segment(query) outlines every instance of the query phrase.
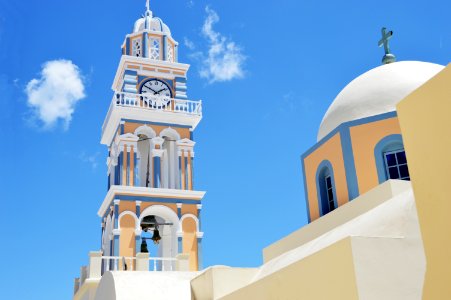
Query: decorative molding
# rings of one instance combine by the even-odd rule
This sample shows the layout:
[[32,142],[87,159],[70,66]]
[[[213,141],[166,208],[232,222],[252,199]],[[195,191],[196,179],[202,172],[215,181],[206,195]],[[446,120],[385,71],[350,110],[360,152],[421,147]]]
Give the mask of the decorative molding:
[[136,201],[136,206],[141,206],[142,202],[143,201]]
[[203,238],[204,234],[204,232],[197,232],[196,235],[197,238],[199,239]]
[[[177,199],[184,199],[188,200],[201,201],[204,196],[206,192],[202,191],[198,191],[175,189],[153,188],[130,186],[112,185],[109,190],[102,203],[98,211],[98,216],[103,217],[107,211],[115,197],[120,197],[126,195],[133,197],[138,197],[161,198],[172,199],[176,200],[175,203],[179,202],[181,201]],[[111,211],[113,208],[111,205]]]
[[200,210],[202,209],[202,204],[197,204],[197,209]]
[[129,215],[133,217],[135,221],[135,229],[139,229],[139,225],[140,223],[138,219],[138,218],[134,212],[130,211],[124,211],[119,215],[118,220],[118,228],[120,231],[121,227],[120,222],[122,217],[126,215]]
[[196,232],[199,232],[199,219],[195,215],[188,213],[190,214],[184,214],[180,219],[181,228],[183,229],[183,221],[188,218],[192,218],[195,221],[196,225]]
[[121,200],[117,199],[116,199],[113,201],[114,205],[119,205]]
[[182,203],[177,203],[176,206],[177,204],[177,208],[181,209],[182,207]]
[[156,132],[151,127],[146,124],[137,128],[134,133],[138,138],[139,134],[143,134],[147,136],[150,140],[151,139],[155,137],[156,137]]
[[113,229],[112,231],[112,235],[115,236],[120,236],[121,230],[119,229]]
[[161,131],[159,136],[162,138],[164,138],[166,136],[173,138],[177,141],[181,139],[180,136],[180,134],[174,129],[170,127],[166,128]]

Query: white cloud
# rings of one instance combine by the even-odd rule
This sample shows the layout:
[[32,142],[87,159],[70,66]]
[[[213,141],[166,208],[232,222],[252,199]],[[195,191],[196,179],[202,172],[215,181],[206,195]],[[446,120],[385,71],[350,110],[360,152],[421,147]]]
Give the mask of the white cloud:
[[193,0],[188,0],[187,2],[187,6],[188,8],[192,8],[194,5],[195,4]]
[[184,37],[184,44],[188,49],[193,50],[196,48],[194,43],[186,37]]
[[202,28],[202,35],[208,40],[208,53],[202,55],[202,64],[200,72],[200,77],[208,79],[210,83],[217,82],[229,81],[236,78],[240,78],[244,77],[243,65],[246,59],[241,48],[232,41],[213,29],[214,24],[218,22],[219,18],[218,14],[207,6],[206,9],[207,15]]
[[79,68],[69,60],[55,60],[44,63],[41,71],[40,78],[31,80],[26,87],[26,92],[28,97],[27,102],[33,113],[35,118],[39,119],[43,124],[44,129],[48,129],[54,127],[56,123],[60,120],[64,122],[64,128],[67,129],[69,125],[77,103],[85,97],[83,78]]
[[98,157],[100,153],[98,152],[94,153],[96,154],[88,155],[84,152],[82,152],[79,156],[79,158],[81,161],[89,164],[93,170],[97,168],[98,164]]

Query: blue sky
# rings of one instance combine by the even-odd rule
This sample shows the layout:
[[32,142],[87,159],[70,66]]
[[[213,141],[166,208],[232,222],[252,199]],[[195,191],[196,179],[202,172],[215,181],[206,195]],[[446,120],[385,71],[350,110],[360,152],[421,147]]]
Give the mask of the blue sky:
[[[179,61],[191,64],[188,85],[189,98],[204,100],[204,118],[195,133],[196,146],[195,179],[196,189],[208,191],[203,206],[204,265],[256,266],[261,264],[261,249],[305,224],[306,217],[300,155],[315,143],[318,126],[331,101],[348,82],[360,74],[380,64],[384,50],[377,47],[382,25],[395,32],[390,47],[399,60],[418,60],[444,64],[449,62],[451,50],[450,1],[425,1],[288,1],[151,0],[151,9],[171,27],[173,37],[180,43]],[[71,297],[73,278],[78,276],[79,267],[88,261],[88,251],[100,248],[100,221],[96,213],[106,193],[106,148],[99,143],[101,127],[112,96],[111,85],[120,57],[120,46],[135,21],[144,11],[145,0],[12,1],[0,0],[0,113],[2,212],[0,223],[2,268],[0,286],[5,299],[67,299]],[[73,101],[67,111],[58,110],[45,121],[30,106],[32,94],[25,92],[33,79],[40,80],[44,63],[55,60],[71,61],[74,67],[70,74],[81,75],[82,88],[69,89],[65,95]],[[221,61],[225,55],[235,70],[225,69],[218,73],[209,69],[209,63]],[[216,39],[231,47],[209,58],[208,51]],[[209,31],[201,31],[209,17],[214,21]]]

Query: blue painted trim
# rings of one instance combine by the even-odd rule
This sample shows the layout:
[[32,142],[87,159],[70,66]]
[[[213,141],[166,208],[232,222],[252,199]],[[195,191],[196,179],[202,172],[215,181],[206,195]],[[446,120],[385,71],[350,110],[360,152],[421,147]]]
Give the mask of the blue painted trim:
[[190,131],[190,140],[193,141],[194,141],[194,133],[191,129]]
[[119,199],[122,201],[136,201],[151,202],[172,203],[193,204],[201,204],[201,200],[182,199],[178,198],[162,198],[146,196],[134,196],[117,194],[116,196],[115,194],[115,199]]
[[202,238],[197,238],[198,242],[198,269],[199,271],[203,269],[202,251]]
[[350,132],[350,127],[343,127],[340,131],[342,150],[345,170],[347,186],[348,190],[348,197],[349,201],[353,200],[359,196],[359,193],[357,177],[353,152],[351,139]]
[[320,215],[322,216],[328,213],[330,211],[324,212],[323,209],[324,202],[328,200],[324,198],[328,196],[326,195],[322,195],[322,191],[324,190],[323,186],[320,185],[324,184],[323,181],[323,175],[326,169],[328,169],[329,173],[330,177],[331,176],[334,201],[335,208],[338,208],[338,203],[337,194],[335,189],[336,187],[334,177],[334,173],[332,165],[329,160],[323,160],[318,166],[315,178],[316,182],[317,194],[319,205],[320,211]]
[[186,83],[187,81],[186,77],[175,77],[175,81],[178,83]]
[[178,237],[178,252],[179,254],[183,253],[183,248],[182,237]]
[[121,135],[125,133],[125,124],[120,124],[120,131]]
[[160,157],[156,156],[157,157],[153,157],[153,162],[154,180],[154,187],[156,188],[160,188],[161,186],[161,172]]
[[132,75],[137,76],[137,71],[135,70],[125,69],[124,74],[125,75]]
[[403,141],[401,134],[393,134],[385,137],[380,140],[376,145],[374,149],[374,153],[379,183],[382,183],[388,180],[388,175],[386,171],[384,157],[383,158],[384,152],[393,150],[404,149]]
[[302,159],[303,159],[309,155],[321,146],[337,133],[344,127],[351,127],[359,125],[383,120],[395,117],[397,117],[397,114],[395,110],[394,112],[390,112],[374,116],[372,116],[360,119],[347,122],[341,124],[323,138],[305,152],[302,155]]
[[164,123],[154,122],[144,121],[129,119],[121,119],[121,121],[123,121],[131,123],[136,123],[143,124],[160,126],[164,126],[180,128],[191,128],[191,126],[185,125],[176,124],[172,123]]
[[111,182],[111,174],[108,174],[108,176],[107,181],[108,179],[107,186],[107,191],[109,191]]
[[304,185],[304,190],[306,206],[306,211],[307,215],[308,223],[311,223],[310,209],[309,205],[308,192],[306,178],[305,168],[304,161],[302,158],[301,160]]
[[181,208],[177,207],[177,213],[179,220],[182,216]]

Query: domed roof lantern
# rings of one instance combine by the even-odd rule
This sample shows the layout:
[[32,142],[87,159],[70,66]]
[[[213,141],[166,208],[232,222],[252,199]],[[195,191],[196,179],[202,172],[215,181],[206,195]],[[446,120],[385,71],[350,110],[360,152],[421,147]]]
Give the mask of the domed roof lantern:
[[153,18],[153,13],[150,8],[150,0],[146,0],[146,10],[143,16],[135,22],[133,30],[133,33],[135,33],[147,30],[150,31],[155,31],[164,33],[166,35],[171,36],[171,33],[169,27],[165,24],[163,22],[160,18],[154,17]]

